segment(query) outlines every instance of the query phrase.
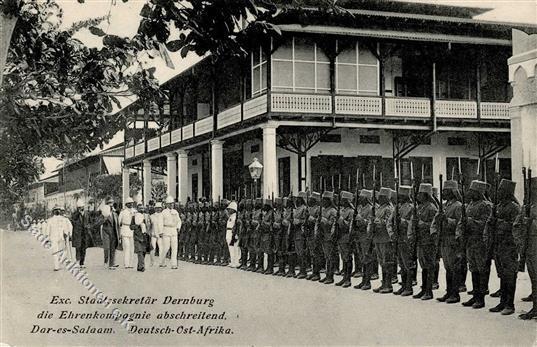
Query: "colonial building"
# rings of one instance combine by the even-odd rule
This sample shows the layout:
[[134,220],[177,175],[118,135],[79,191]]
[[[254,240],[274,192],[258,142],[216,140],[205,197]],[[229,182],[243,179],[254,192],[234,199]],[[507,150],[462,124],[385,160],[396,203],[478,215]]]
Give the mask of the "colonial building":
[[[125,142],[124,193],[128,193],[128,171],[134,167],[144,172],[144,197],[150,196],[152,169],[158,166],[166,173],[169,193],[182,202],[204,196],[213,198],[251,195],[254,190],[265,196],[282,196],[304,190],[371,188],[375,170],[377,185],[394,186],[394,167],[402,184],[409,184],[412,175],[437,185],[440,173],[446,179],[457,178],[460,168],[468,182],[475,177],[491,181],[497,161],[502,177],[518,177],[520,168],[511,166],[509,103],[512,97],[507,60],[512,54],[511,32],[513,27],[529,33],[537,32],[537,26],[508,24],[473,19],[487,9],[382,1],[341,1],[342,11],[323,11],[311,0],[311,7],[286,8],[286,1],[276,1],[284,9],[274,22],[283,34],[261,42],[251,51],[249,62],[228,60],[215,65],[210,57],[203,58],[163,85],[170,95],[169,104],[161,108],[158,128],[148,132],[153,117],[148,113],[137,114],[135,105],[123,111],[132,114],[130,125],[145,121],[144,135]],[[258,189],[254,187],[247,167],[256,157],[264,165]]]

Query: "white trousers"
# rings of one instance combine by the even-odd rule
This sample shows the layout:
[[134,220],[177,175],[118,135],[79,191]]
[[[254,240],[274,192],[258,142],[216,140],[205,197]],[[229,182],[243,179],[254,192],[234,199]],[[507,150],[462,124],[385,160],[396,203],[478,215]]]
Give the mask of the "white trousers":
[[226,234],[226,242],[229,250],[230,256],[230,266],[233,267],[237,267],[241,264],[239,264],[240,254],[240,250],[236,243],[234,246],[230,246],[230,243],[232,239],[232,231],[228,230]]
[[122,236],[122,243],[124,259],[124,268],[128,268],[132,267],[132,261],[134,253],[134,246],[133,237],[131,236]]
[[155,253],[156,247],[158,244],[159,251],[163,249],[163,245],[162,238],[160,237],[156,237],[152,236],[151,239],[151,248],[152,248],[150,252],[151,261],[153,262],[154,255]]
[[159,255],[161,259],[161,265],[164,265],[166,261],[166,255],[171,247],[171,258],[170,263],[172,267],[177,267],[178,240],[176,235],[163,235],[162,240],[162,253],[159,249]]
[[[55,271],[60,269],[61,261],[61,252],[58,252],[65,248],[65,241],[63,240],[53,240],[55,241],[51,241],[51,250],[53,253],[54,267]],[[67,249],[65,252],[65,257],[67,257]]]

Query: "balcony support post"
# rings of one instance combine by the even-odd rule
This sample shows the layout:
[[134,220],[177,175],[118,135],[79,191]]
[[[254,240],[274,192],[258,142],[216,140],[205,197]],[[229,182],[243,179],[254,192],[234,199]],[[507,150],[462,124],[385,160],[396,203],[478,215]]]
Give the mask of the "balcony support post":
[[435,107],[436,105],[436,91],[437,87],[436,82],[436,62],[432,61],[432,81],[431,88],[432,86],[431,103],[431,113],[432,127],[432,131],[436,131],[437,129],[437,120]]
[[130,195],[130,181],[129,183],[130,175],[130,170],[128,166],[124,165],[122,169],[122,202],[124,203],[126,200]]
[[481,62],[479,61],[476,66],[476,98],[477,110],[476,108],[477,115],[477,119],[480,124],[481,120],[481,70]]
[[267,118],[270,119],[272,118],[271,112],[272,114],[272,100],[271,96],[272,82],[272,37],[265,48],[265,49],[267,56],[267,78],[266,76],[267,82]]
[[176,196],[176,192],[177,172],[177,160],[175,154],[176,153],[171,152],[166,154],[167,162],[167,196],[172,196],[175,200]]
[[150,159],[144,159],[143,162],[142,178],[143,182],[142,199],[144,205],[148,205],[148,203],[151,198],[152,184],[152,180],[151,163]]
[[263,164],[264,168],[262,173],[263,177],[263,193],[262,197],[265,198],[272,196],[278,197],[279,190],[278,189],[278,179],[277,162],[276,133],[277,125],[272,122],[269,122],[261,126],[263,133]]
[[177,160],[178,166],[178,194],[177,198],[179,202],[185,204],[187,200],[189,187],[188,186],[189,181],[188,178],[188,153],[184,150],[178,150],[177,152],[178,158],[178,162]]
[[213,140],[210,142],[211,146],[211,160],[210,164],[211,180],[211,197],[214,201],[218,201],[219,198],[223,198],[223,141],[217,140]]

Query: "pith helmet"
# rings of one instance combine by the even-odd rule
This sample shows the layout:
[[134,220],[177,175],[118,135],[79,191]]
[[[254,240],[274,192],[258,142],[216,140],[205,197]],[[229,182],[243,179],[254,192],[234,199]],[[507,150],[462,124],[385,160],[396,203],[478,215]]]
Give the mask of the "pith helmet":
[[501,192],[502,192],[508,195],[514,195],[516,184],[516,183],[510,180],[504,179],[502,179],[498,187],[498,191]]
[[403,185],[401,186],[399,186],[399,190],[398,194],[402,196],[405,196],[410,197],[412,194],[413,189],[411,186],[407,186]]
[[52,211],[57,210],[61,210],[61,207],[59,205],[55,204],[52,209]]
[[174,203],[174,198],[171,196],[167,196],[166,200],[165,201],[166,204],[173,203]]
[[488,184],[485,182],[477,180],[473,180],[471,183],[470,188],[472,190],[479,192],[483,194],[486,193],[486,192],[488,188]]
[[125,204],[132,203],[134,203],[134,200],[130,197],[128,197],[125,202]]
[[232,210],[237,211],[237,203],[234,201],[232,201],[227,207],[227,208]]
[[419,189],[419,193],[425,193],[429,195],[430,196],[432,196],[433,192],[433,188],[431,184],[427,183],[421,183]]

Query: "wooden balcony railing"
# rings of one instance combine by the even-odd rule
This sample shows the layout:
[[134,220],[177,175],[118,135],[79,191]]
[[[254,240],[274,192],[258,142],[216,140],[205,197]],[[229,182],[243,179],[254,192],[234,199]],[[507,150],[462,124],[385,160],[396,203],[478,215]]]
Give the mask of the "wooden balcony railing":
[[[336,115],[363,117],[420,118],[421,119],[431,117],[431,100],[426,98],[407,98],[389,97],[385,98],[385,112],[383,117],[382,110],[382,98],[377,96],[371,96],[337,95],[334,99],[335,103],[334,107]],[[332,114],[332,96],[322,94],[297,94],[271,93],[271,110],[276,113],[302,114],[321,115]],[[213,117],[208,117],[182,127],[160,135],[160,144],[158,137],[148,140],[148,151],[151,152],[163,147],[212,132],[213,128]],[[230,126],[266,113],[267,109],[267,93],[245,102],[242,107],[243,113],[241,118],[241,105],[236,105],[217,114],[217,129],[223,129]],[[435,113],[437,118],[456,119],[478,119],[477,102],[473,101],[447,100],[436,100],[435,105]],[[509,103],[500,103],[482,102],[480,106],[480,115],[482,119],[495,120],[509,120]],[[126,148],[126,158],[129,159],[144,153],[144,144],[140,143]]]

